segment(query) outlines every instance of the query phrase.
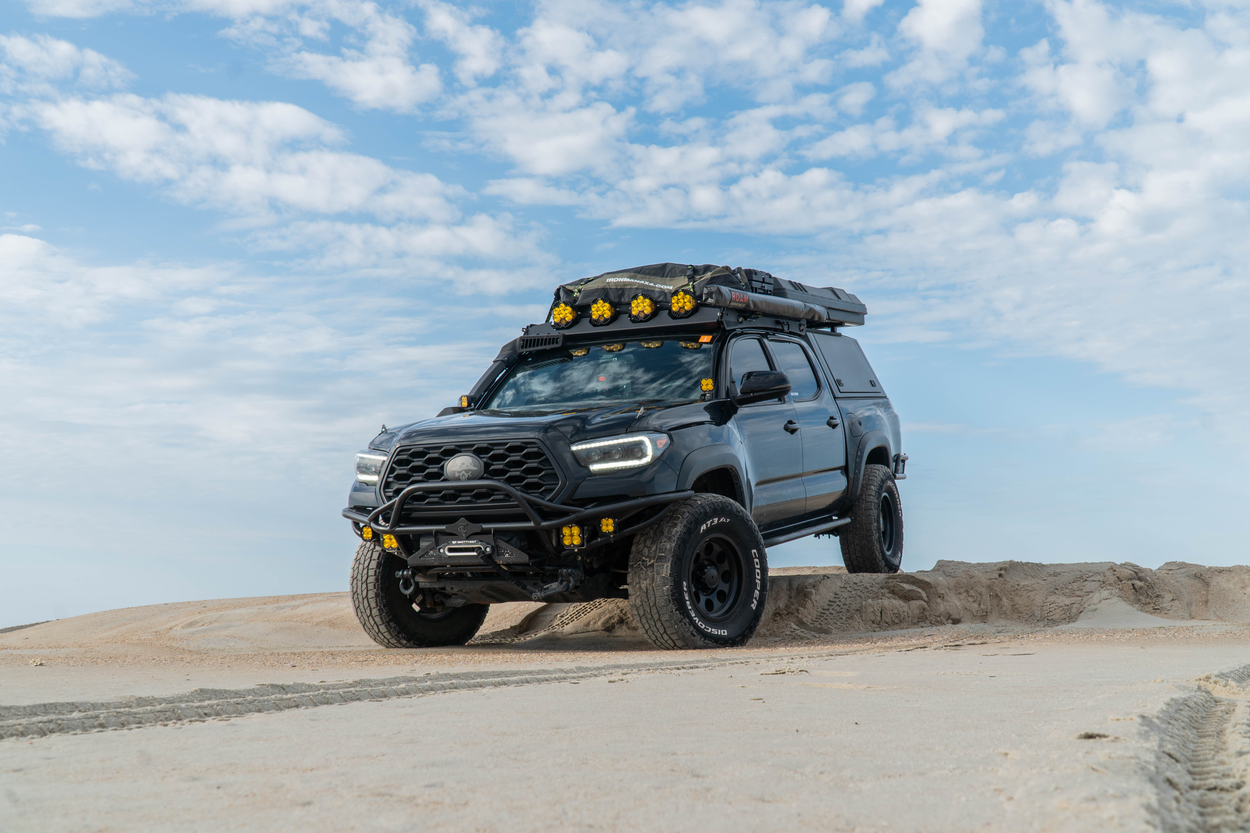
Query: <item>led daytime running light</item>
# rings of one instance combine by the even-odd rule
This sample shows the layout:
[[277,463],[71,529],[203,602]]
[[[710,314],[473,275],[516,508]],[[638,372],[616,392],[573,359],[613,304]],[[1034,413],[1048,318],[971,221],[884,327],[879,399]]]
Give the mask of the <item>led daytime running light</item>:
[[593,473],[601,473],[646,466],[653,462],[669,445],[670,439],[666,434],[650,433],[623,436],[583,442],[572,445],[571,449],[580,462]]

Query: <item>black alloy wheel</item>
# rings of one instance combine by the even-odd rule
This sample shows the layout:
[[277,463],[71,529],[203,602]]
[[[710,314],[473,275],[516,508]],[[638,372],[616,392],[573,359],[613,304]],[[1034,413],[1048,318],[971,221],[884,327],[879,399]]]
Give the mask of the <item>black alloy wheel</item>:
[[694,606],[708,622],[719,622],[724,620],[737,604],[745,571],[745,563],[739,550],[732,541],[723,536],[710,535],[694,547],[694,556],[690,561],[688,580],[688,592]]
[[893,553],[895,547],[896,527],[896,508],[891,493],[883,490],[880,501],[878,524],[879,524],[881,547],[883,553]]

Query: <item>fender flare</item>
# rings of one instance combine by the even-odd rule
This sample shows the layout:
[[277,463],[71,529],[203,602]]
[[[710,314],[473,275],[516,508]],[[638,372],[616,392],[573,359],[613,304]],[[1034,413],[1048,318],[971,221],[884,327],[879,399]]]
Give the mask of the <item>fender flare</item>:
[[858,498],[862,482],[866,458],[873,449],[883,446],[886,450],[888,459],[893,460],[893,452],[888,435],[882,430],[872,430],[862,435],[859,440],[854,459],[854,475],[847,505],[853,505]]
[[717,444],[697,449],[688,454],[682,462],[678,476],[677,490],[689,490],[700,475],[715,469],[727,468],[732,471],[736,479],[738,488],[744,501],[744,507],[749,513],[752,496],[749,481],[746,477],[739,457],[731,446],[726,444]]

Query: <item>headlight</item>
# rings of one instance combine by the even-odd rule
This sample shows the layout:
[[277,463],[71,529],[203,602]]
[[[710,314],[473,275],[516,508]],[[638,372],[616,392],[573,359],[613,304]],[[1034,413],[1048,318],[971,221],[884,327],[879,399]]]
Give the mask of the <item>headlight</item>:
[[378,482],[381,470],[387,455],[365,452],[356,455],[356,479],[361,483],[373,485]]
[[670,439],[666,434],[646,433],[583,442],[572,445],[571,449],[580,462],[595,473],[646,466],[655,460],[670,445]]

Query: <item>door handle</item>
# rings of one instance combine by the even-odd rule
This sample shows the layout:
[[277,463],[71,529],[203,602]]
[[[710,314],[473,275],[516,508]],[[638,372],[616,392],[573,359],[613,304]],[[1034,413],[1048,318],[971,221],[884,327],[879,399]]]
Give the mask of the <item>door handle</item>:
[[800,426],[795,420],[789,420],[784,424],[783,429],[788,433],[793,434],[800,430]]
[[839,420],[835,416],[831,416],[827,419],[826,424],[832,429],[836,429],[840,424]]

